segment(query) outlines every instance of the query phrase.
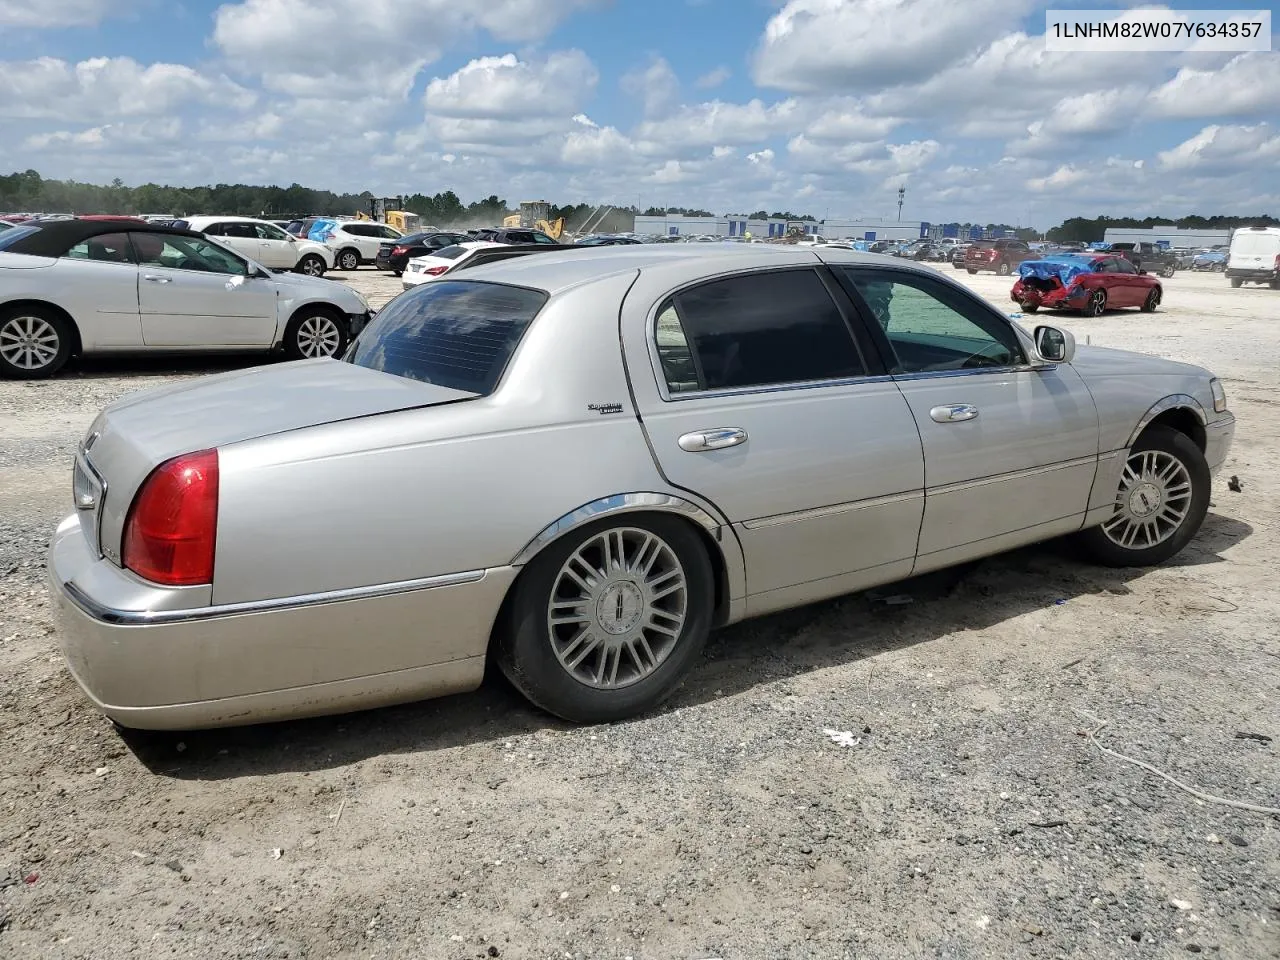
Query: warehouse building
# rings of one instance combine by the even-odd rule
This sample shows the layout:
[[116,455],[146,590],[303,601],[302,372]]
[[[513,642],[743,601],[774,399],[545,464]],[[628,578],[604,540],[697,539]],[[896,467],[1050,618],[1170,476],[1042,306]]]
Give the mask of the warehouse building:
[[1181,228],[1171,225],[1148,228],[1106,228],[1103,240],[1108,243],[1123,242],[1145,242],[1173,248],[1190,248],[1209,247],[1229,244],[1231,231],[1226,229],[1207,229]]
[[[689,217],[677,214],[670,214],[663,216],[636,216],[634,232],[643,235],[691,237],[699,236],[768,238],[785,236],[788,223],[796,222],[778,218],[764,220],[730,217]],[[913,221],[905,222],[870,218],[834,219],[804,223],[808,233],[830,239],[851,238],[862,240],[888,240],[911,239],[930,235],[931,224]]]

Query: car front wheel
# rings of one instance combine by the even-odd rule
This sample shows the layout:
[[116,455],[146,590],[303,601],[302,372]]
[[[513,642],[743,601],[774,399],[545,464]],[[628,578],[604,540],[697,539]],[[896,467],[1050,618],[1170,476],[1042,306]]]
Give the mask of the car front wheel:
[[1153,288],[1147,296],[1141,308],[1142,312],[1155,312],[1161,302],[1161,291],[1157,288]]
[[34,306],[14,308],[0,313],[0,374],[17,379],[36,379],[51,376],[65,364],[71,353],[72,333],[65,319],[50,309]]
[[599,520],[547,547],[533,559],[517,581],[497,643],[497,662],[508,680],[534,704],[566,720],[581,723],[600,723],[625,719],[647,711],[672,693],[699,655],[711,625],[715,581],[708,555],[696,532],[679,518],[655,515]]
[[1090,296],[1083,311],[1086,316],[1098,317],[1102,315],[1106,309],[1107,299],[1107,294],[1103,289],[1097,289]]
[[1164,426],[1152,426],[1145,430],[1128,454],[1117,493],[1114,514],[1103,523],[1080,534],[1081,543],[1093,559],[1109,567],[1150,566],[1163,562],[1181,551],[1201,527],[1209,505],[1211,476],[1207,461],[1196,443],[1183,433]]
[[298,272],[305,275],[315,277],[323,277],[326,267],[324,260],[320,256],[313,254],[308,254],[299,261],[295,269]]
[[286,354],[292,359],[315,359],[341,356],[347,345],[349,338],[345,321],[341,320],[332,312],[321,309],[303,309],[292,319],[286,331],[284,342]]

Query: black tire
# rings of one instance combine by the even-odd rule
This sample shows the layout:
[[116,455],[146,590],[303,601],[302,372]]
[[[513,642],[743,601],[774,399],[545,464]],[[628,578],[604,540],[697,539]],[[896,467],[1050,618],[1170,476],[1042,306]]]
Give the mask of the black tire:
[[1099,289],[1094,290],[1082,311],[1085,316],[1098,317],[1106,311],[1107,297],[1105,290]]
[[75,333],[68,321],[58,311],[39,305],[27,307],[13,307],[0,311],[0,375],[14,379],[39,379],[52,376],[65,365],[71,354]]
[[1171,278],[1175,275],[1176,269],[1173,265],[1167,265],[1161,272],[1161,276],[1166,279]]
[[322,277],[326,270],[326,265],[322,257],[316,254],[307,254],[300,259],[295,267],[295,272],[306,275],[316,277]]
[[393,275],[396,277],[401,277],[403,274],[403,270],[399,269],[393,269]]
[[1035,313],[1039,310],[1040,306],[1038,303],[1030,302],[1025,302],[1020,304],[1021,310],[1026,313]]
[[347,271],[353,271],[359,268],[361,260],[359,252],[353,248],[347,248],[340,251],[335,259],[335,265],[340,269]]
[[[576,723],[603,723],[626,719],[647,712],[671,694],[699,656],[711,626],[714,602],[714,576],[707,552],[696,532],[683,519],[657,514],[638,514],[603,518],[557,540],[537,555],[520,575],[506,604],[495,642],[496,661],[507,679],[533,704],[561,718]],[[663,541],[678,561],[686,579],[684,619],[679,633],[651,672],[625,685],[608,689],[592,686],[570,673],[570,669],[561,663],[553,644],[548,607],[557,590],[562,567],[577,550],[607,531],[626,531],[651,534]],[[583,662],[587,668],[610,658],[592,656],[605,645],[593,646]],[[631,671],[639,662],[625,657],[618,645],[616,673],[625,659]]]
[[1212,268],[1214,272],[1220,272],[1220,273],[1225,271],[1225,264],[1214,264]]
[[1230,278],[1229,281],[1231,288],[1239,288],[1242,286],[1243,282],[1240,278]]
[[[1119,567],[1143,567],[1162,563],[1180,552],[1200,529],[1209,505],[1212,481],[1208,464],[1196,443],[1184,434],[1169,427],[1154,425],[1146,429],[1135,443],[1129,454],[1130,462],[1139,454],[1154,451],[1168,455],[1182,462],[1190,479],[1190,499],[1185,516],[1169,537],[1158,543],[1143,548],[1121,546],[1108,536],[1103,528],[1117,520],[1116,516],[1077,535],[1078,542],[1092,560],[1106,566]],[[1117,490],[1117,506],[1120,502],[1121,492]]]
[[1155,312],[1163,298],[1159,288],[1153,288],[1148,295],[1141,307],[1141,312]]
[[953,262],[952,264],[953,268],[957,270],[961,270],[965,269],[964,264],[960,263]]
[[283,344],[286,355],[292,360],[341,357],[350,341],[347,319],[340,312],[330,307],[320,305],[311,307],[303,307],[291,319],[286,329]]
[[1274,290],[1280,290],[1280,280],[1273,280],[1268,282],[1269,289]]
[[998,265],[996,273],[1000,276],[1008,276],[1011,272],[1011,265],[1007,262],[1002,262]]
[[968,274],[972,275],[976,275],[978,272],[978,270],[974,268],[966,268]]

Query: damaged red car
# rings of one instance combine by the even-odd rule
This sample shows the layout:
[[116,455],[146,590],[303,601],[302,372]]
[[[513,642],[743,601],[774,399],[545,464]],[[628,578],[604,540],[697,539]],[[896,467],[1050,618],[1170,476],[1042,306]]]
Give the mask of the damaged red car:
[[1024,312],[1032,313],[1044,307],[1079,311],[1087,316],[1099,316],[1108,309],[1136,306],[1147,313],[1156,310],[1162,299],[1162,284],[1155,277],[1136,268],[1126,258],[1105,254],[1068,255],[1020,263],[1018,268],[1019,278],[1012,288],[1011,298]]

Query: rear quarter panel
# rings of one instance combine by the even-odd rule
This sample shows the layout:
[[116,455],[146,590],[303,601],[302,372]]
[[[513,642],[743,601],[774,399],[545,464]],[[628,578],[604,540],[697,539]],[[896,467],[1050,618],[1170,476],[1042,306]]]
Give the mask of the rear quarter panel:
[[[657,473],[630,400],[620,354],[617,307],[635,275],[624,275],[566,291],[552,298],[528,330],[497,391],[489,397],[434,408],[386,414],[229,445],[220,450],[220,497],[214,603],[233,603],[385,583],[507,565],[546,525],[598,498],[625,492],[672,492]],[[618,412],[603,414],[589,408],[593,403]]]

